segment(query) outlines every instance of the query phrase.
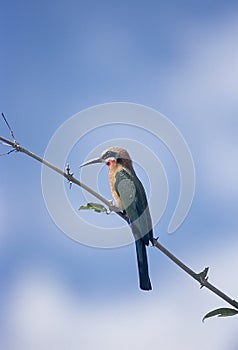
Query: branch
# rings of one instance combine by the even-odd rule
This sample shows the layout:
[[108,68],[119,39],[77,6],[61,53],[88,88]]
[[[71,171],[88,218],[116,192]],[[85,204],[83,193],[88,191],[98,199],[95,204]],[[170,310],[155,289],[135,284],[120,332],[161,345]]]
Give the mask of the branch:
[[88,186],[77,179],[69,172],[69,168],[67,168],[67,172],[65,172],[49,162],[35,154],[26,149],[22,147],[15,141],[11,141],[5,138],[0,136],[0,141],[1,141],[6,144],[13,147],[13,150],[23,153],[31,157],[50,168],[64,177],[71,183],[73,183],[79,186],[94,196],[102,202],[108,207],[110,211],[114,211],[115,212],[120,216],[124,218],[124,216],[116,206],[112,205],[112,202],[107,200],[98,193],[92,189]]
[[[11,141],[7,139],[0,136],[0,141],[12,147],[16,151],[21,152],[31,157],[50,168],[54,171],[65,177],[70,183],[73,183],[79,186],[94,196],[106,205],[108,206],[109,210],[114,212],[118,215],[123,219],[128,222],[127,215],[119,210],[116,206],[112,205],[111,201],[107,200],[98,193],[77,179],[69,172],[69,168],[67,168],[67,172],[65,172],[55,166],[37,155],[22,147],[15,141]],[[197,273],[192,270],[160,244],[157,239],[154,239],[154,246],[167,256],[171,260],[178,266],[198,282],[200,283],[201,287],[204,287],[208,289],[237,309],[238,309],[238,302],[232,299],[220,290],[210,283],[209,284],[207,275],[208,271],[208,268],[205,268],[201,273]]]
[[198,273],[196,273],[188,267],[177,258],[164,247],[155,239],[154,240],[154,246],[164,253],[164,254],[182,269],[193,278],[198,282],[200,283],[201,287],[205,287],[217,295],[231,305],[237,309],[238,309],[238,303],[237,301],[232,299],[210,283],[209,284],[207,275],[208,271],[208,268],[205,268],[202,272]]

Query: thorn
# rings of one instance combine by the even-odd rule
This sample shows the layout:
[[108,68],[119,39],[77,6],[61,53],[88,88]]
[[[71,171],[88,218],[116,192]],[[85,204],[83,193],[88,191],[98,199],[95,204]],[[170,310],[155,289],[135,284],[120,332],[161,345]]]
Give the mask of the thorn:
[[208,281],[208,277],[207,277],[202,280],[200,282],[201,285],[200,288],[201,289],[206,285],[204,284]]
[[[75,174],[74,173],[70,173],[70,167],[68,163],[67,162],[65,169],[66,172],[69,177],[71,177]],[[71,180],[68,178],[69,188],[71,189],[72,188],[72,184],[73,184]]]
[[203,271],[197,274],[201,287],[200,285],[200,289],[205,286],[205,284],[208,280],[208,276],[207,276],[209,269],[207,266]]

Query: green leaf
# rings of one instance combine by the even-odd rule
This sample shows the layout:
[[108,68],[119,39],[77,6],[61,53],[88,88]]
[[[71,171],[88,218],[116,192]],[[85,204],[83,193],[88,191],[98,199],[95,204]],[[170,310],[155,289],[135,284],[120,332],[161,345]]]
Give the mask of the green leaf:
[[238,314],[238,310],[237,310],[230,308],[220,308],[215,310],[214,310],[208,313],[203,317],[202,321],[204,322],[205,319],[216,316],[221,317],[233,316],[237,314]]
[[94,211],[99,213],[103,212],[107,212],[107,209],[102,205],[98,203],[94,203],[90,202],[91,203],[87,203],[86,207],[85,205],[79,206],[81,207],[77,210],[94,210]]

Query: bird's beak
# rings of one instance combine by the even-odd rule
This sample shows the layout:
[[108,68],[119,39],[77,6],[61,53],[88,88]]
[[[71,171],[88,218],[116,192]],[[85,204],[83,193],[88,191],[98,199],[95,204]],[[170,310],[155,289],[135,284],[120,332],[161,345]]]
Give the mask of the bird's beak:
[[100,163],[104,163],[103,159],[101,158],[96,158],[92,159],[83,163],[83,164],[79,166],[82,167],[92,164]]

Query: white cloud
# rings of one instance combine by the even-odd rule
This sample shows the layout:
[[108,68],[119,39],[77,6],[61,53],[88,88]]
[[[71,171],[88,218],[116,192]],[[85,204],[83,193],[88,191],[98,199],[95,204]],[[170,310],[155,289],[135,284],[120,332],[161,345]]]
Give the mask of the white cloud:
[[8,217],[7,212],[9,212],[9,206],[7,202],[8,202],[6,198],[3,197],[5,196],[0,196],[0,242],[5,239],[5,233],[6,225]]
[[191,24],[191,32],[186,34],[180,45],[186,53],[184,60],[180,65],[174,67],[174,71],[168,78],[167,86],[171,104],[176,111],[176,115],[186,120],[183,124],[185,137],[193,150],[196,166],[204,175],[204,182],[216,198],[229,199],[236,199],[238,195],[238,172],[237,159],[238,145],[236,133],[237,127],[237,120],[234,116],[238,113],[237,101],[238,97],[238,47],[237,43],[238,27],[237,15],[230,15],[226,17],[219,18],[215,21],[205,22],[203,28],[200,22]]
[[[200,321],[204,314],[214,308],[225,305],[211,293],[205,290],[200,291],[197,284],[193,283],[189,277],[180,280],[176,278],[172,284],[167,283],[166,294],[155,291],[151,293],[139,293],[135,296],[122,299],[114,298],[93,300],[80,298],[76,299],[48,272],[31,269],[33,271],[22,275],[17,284],[14,293],[9,301],[9,312],[6,318],[11,336],[8,349],[22,350],[26,349],[54,349],[61,350],[68,349],[72,350],[77,349],[91,350],[96,348],[100,350],[115,349],[161,349],[166,350],[179,349],[190,349],[199,350],[205,346],[208,350],[232,350],[237,333],[236,319],[211,319],[204,324]],[[236,266],[237,260],[237,250],[222,246],[214,256],[207,252],[207,257],[210,262],[217,263],[216,270],[226,287],[233,288],[237,293],[237,283],[232,276],[228,273],[232,266]],[[173,289],[167,289],[170,284]]]
[[[201,111],[207,112],[204,107],[214,110],[223,103],[232,103],[236,105],[237,100],[238,82],[237,78],[238,74],[238,50],[237,39],[238,29],[237,16],[229,15],[230,16],[219,18],[215,21],[204,22],[204,24],[198,23],[190,23],[191,31],[187,31],[180,43],[181,49],[184,53],[184,59],[175,66],[170,79],[171,86],[176,92],[171,90],[171,98],[182,106],[187,110],[195,106],[199,108],[200,119],[207,118],[206,113],[200,114]],[[216,115],[211,119],[216,120]]]

